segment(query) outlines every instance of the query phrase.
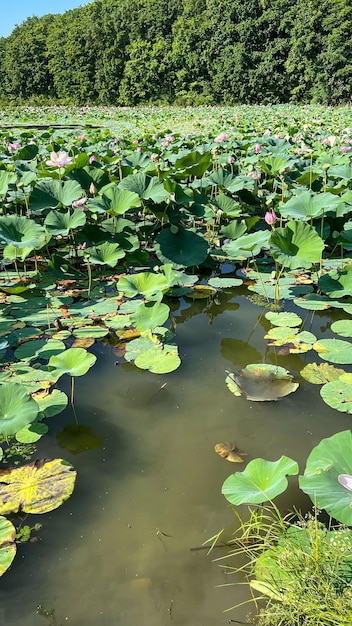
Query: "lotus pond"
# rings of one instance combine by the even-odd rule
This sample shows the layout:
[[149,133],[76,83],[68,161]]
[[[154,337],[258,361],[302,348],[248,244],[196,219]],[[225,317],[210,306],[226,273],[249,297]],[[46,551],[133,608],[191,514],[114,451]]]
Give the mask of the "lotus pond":
[[[225,544],[237,522],[220,489],[226,478],[256,457],[274,460],[285,454],[296,460],[303,471],[306,458],[322,438],[350,429],[352,406],[352,268],[350,252],[352,248],[352,138],[350,109],[280,106],[215,109],[16,109],[1,112],[0,182],[1,312],[0,433],[1,437],[0,512],[1,622],[16,625],[131,625],[142,619],[145,626],[172,623],[188,626],[226,624],[231,618],[244,620],[250,609],[246,605],[234,613],[222,612],[250,597],[247,587],[228,584],[244,580],[232,570],[231,559],[212,562],[228,549],[219,544],[209,556],[203,544],[225,526]],[[309,509],[309,500],[292,485],[280,501],[280,507]]]

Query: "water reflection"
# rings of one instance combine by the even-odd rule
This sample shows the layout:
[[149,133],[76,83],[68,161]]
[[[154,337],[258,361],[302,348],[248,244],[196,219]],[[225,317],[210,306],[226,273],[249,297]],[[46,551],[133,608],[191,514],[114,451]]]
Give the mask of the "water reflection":
[[[31,523],[42,521],[41,542],[21,546],[13,566],[2,579],[0,593],[0,623],[15,626],[44,626],[49,620],[35,611],[39,603],[49,612],[54,609],[55,625],[90,626],[164,626],[169,623],[178,626],[221,626],[229,623],[229,618],[244,619],[249,609],[245,607],[234,614],[222,613],[225,609],[249,597],[245,587],[216,587],[236,580],[226,567],[219,568],[204,549],[195,549],[225,526],[230,537],[235,517],[221,494],[221,485],[235,467],[214,453],[214,445],[220,441],[235,441],[239,448],[248,452],[248,460],[258,456],[273,460],[284,454],[295,458],[303,469],[306,456],[321,438],[350,427],[350,418],[331,409],[321,401],[318,388],[302,380],[298,391],[278,402],[252,403],[241,397],[236,398],[226,389],[225,378],[229,363],[241,368],[252,362],[276,362],[297,375],[303,364],[315,358],[313,354],[278,356],[274,349],[268,349],[263,337],[268,327],[262,310],[228,289],[214,299],[174,302],[173,313],[182,365],[172,374],[156,376],[130,365],[117,365],[113,346],[96,344],[97,364],[83,379],[77,390],[75,405],[80,421],[104,442],[100,448],[76,454],[76,448],[59,449],[56,437],[72,428],[72,413],[69,408],[62,414],[50,419],[50,434],[41,441],[40,456],[67,458],[79,472],[74,496],[50,516],[31,516]],[[299,503],[294,483],[281,502],[287,507]],[[327,323],[329,317],[317,315],[312,322],[312,332],[319,334],[319,326]]]

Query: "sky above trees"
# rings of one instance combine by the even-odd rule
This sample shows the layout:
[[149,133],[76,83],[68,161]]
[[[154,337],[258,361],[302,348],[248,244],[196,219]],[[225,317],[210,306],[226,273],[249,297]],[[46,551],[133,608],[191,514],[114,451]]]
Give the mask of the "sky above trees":
[[41,16],[48,13],[62,13],[68,10],[87,4],[87,0],[49,0],[31,0],[30,2],[27,0],[12,0],[4,6],[1,13],[0,28],[0,37],[7,37],[12,31],[15,26],[20,24],[29,17],[36,16],[40,17]]

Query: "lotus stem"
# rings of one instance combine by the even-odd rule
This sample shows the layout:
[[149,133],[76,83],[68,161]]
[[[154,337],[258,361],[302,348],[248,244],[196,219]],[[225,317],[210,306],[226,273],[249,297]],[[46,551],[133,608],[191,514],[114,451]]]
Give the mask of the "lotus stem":
[[92,283],[92,277],[91,266],[88,259],[87,260],[87,264],[88,280],[88,284],[87,297],[90,298],[91,289]]

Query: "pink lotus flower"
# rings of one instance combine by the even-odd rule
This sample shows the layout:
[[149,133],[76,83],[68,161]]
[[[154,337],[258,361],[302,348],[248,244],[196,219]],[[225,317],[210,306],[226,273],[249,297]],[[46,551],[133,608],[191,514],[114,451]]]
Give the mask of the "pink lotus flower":
[[96,162],[97,161],[97,157],[95,155],[91,155],[89,159],[90,163]]
[[137,148],[137,152],[140,153],[142,153],[142,149],[139,145]]
[[254,180],[258,180],[260,179],[260,175],[255,171],[252,171],[248,173],[247,176],[253,178]]
[[223,142],[228,140],[228,138],[227,134],[223,133],[221,133],[216,137],[214,138],[214,142],[219,143]]
[[341,149],[342,152],[346,153],[350,151],[351,150],[351,146],[342,146]]
[[161,142],[161,146],[165,148],[168,147],[168,141],[165,140]]
[[89,193],[94,196],[97,192],[97,188],[95,186],[93,182],[92,181],[89,187]]
[[22,146],[18,143],[9,143],[7,147],[9,152],[11,153],[20,148]]
[[83,134],[81,135],[79,135],[78,138],[80,141],[84,141],[85,139],[85,135]]
[[51,160],[46,161],[46,164],[50,166],[63,168],[70,164],[71,163],[73,159],[71,159],[73,158],[68,156],[67,152],[63,151],[58,151],[60,152],[51,152],[50,159]]
[[277,217],[274,211],[267,211],[264,218],[266,223],[271,226],[277,221]]
[[88,199],[87,197],[84,197],[80,199],[73,202],[72,203],[72,208],[81,210],[83,211],[87,209],[86,203]]
[[158,155],[156,153],[152,153],[150,159],[153,163],[157,161]]
[[256,143],[255,148],[254,150],[256,154],[258,154],[262,152],[262,147],[260,143]]
[[230,155],[227,160],[229,164],[233,164],[235,160],[233,156]]

